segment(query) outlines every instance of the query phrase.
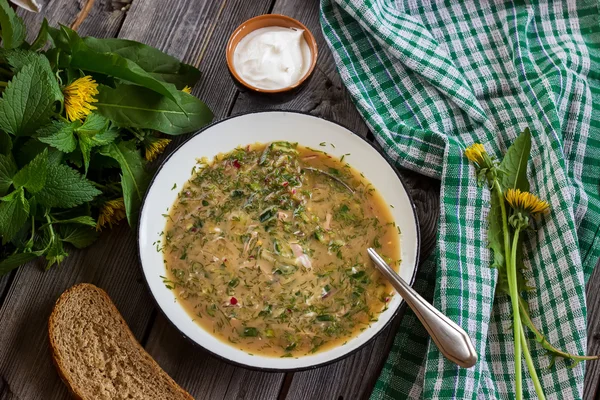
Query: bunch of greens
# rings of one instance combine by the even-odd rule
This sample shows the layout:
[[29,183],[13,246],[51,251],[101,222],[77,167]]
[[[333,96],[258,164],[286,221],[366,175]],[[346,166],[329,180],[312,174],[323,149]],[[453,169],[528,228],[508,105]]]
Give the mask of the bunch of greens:
[[498,269],[498,278],[497,291],[508,295],[511,301],[513,321],[516,391],[517,400],[522,398],[522,356],[523,354],[539,400],[546,399],[527,344],[524,326],[528,327],[533,333],[536,339],[552,358],[551,367],[557,357],[569,359],[573,366],[584,360],[596,359],[600,356],[585,356],[569,354],[552,346],[541,331],[536,328],[529,315],[527,304],[521,293],[534,289],[528,286],[522,272],[525,268],[522,256],[523,232],[529,228],[530,218],[545,212],[549,209],[549,204],[528,191],[530,187],[526,173],[531,147],[531,135],[527,128],[512,144],[501,161],[492,159],[481,144],[477,143],[469,147],[465,152],[466,157],[476,165],[478,183],[487,183],[491,193],[488,235],[488,241],[494,255],[493,267]]
[[212,114],[205,104],[190,94],[190,87],[199,80],[200,71],[156,49],[134,41],[83,37],[67,27],[53,28],[44,21],[35,40],[31,43],[25,41],[26,30],[23,22],[9,6],[6,0],[0,0],[0,32],[2,43],[0,51],[0,235],[2,242],[0,253],[0,274],[4,274],[24,263],[44,255],[48,267],[61,262],[67,256],[66,243],[82,249],[95,241],[98,229],[126,218],[131,226],[136,223],[138,210],[150,178],[145,164],[164,150],[169,140],[160,137],[160,132],[176,135],[194,131],[212,120]]

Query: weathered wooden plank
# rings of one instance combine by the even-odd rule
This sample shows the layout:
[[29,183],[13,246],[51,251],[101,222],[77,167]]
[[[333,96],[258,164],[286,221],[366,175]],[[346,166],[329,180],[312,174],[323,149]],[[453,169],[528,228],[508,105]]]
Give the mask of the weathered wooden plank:
[[[599,259],[595,269],[588,282],[586,295],[588,308],[588,354],[600,354],[600,261]],[[586,368],[586,372],[584,388],[584,400],[597,400],[600,396],[600,361],[592,361],[587,363]]]
[[[214,112],[217,119],[227,115],[238,92],[228,74],[224,54],[225,45],[232,30],[250,17],[267,12],[271,5],[271,0],[264,0],[252,2],[217,2],[167,1],[159,4],[153,1],[139,0],[133,3],[119,37],[142,41],[156,47],[199,67],[204,77],[194,91]],[[254,372],[232,366],[214,358],[181,337],[168,321],[159,313],[156,323],[152,328],[146,346],[148,350],[171,376],[195,397],[202,399],[237,398],[276,398],[284,375]]]
[[[33,399],[38,398],[67,398],[67,393],[52,365],[47,340],[47,318],[56,299],[64,290],[75,283],[85,281],[95,283],[107,290],[129,323],[135,335],[141,337],[146,327],[151,311],[140,307],[149,301],[140,279],[134,240],[127,227],[121,227],[111,233],[106,233],[94,247],[85,251],[74,251],[63,265],[48,272],[43,272],[44,261],[31,263],[22,267],[14,273],[14,280],[8,291],[0,312],[0,378],[3,398]],[[81,34],[108,37],[115,36],[125,15],[122,11],[110,11],[105,1],[99,1],[79,29]],[[66,0],[59,0],[49,3],[43,13],[38,15],[19,11],[28,25],[30,37],[34,37],[44,15],[54,27],[59,23],[70,24],[80,10],[79,3]],[[128,289],[120,284],[124,280],[133,282]],[[120,252],[121,247],[127,251]]]
[[[37,14],[18,9],[18,13],[24,20],[28,28],[28,40],[34,39],[42,22],[43,18],[47,19],[51,26],[57,26],[61,24],[69,26],[74,22],[81,11],[89,0],[79,0],[75,1],[61,0],[47,2],[42,12]],[[84,21],[77,30],[82,36],[93,35],[97,37],[112,37],[117,34],[126,14],[126,12],[109,0],[96,0],[91,10]]]

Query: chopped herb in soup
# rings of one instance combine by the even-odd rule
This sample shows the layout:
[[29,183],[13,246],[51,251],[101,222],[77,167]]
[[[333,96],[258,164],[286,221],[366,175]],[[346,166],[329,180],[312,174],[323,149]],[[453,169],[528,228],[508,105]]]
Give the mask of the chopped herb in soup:
[[388,206],[368,181],[346,163],[321,151],[286,142],[274,142],[267,145],[255,144],[219,155],[213,161],[201,160],[189,182],[183,188],[170,212],[164,235],[165,284],[174,291],[179,301],[196,322],[217,337],[249,353],[280,357],[304,355],[345,343],[378,318],[393,292],[382,276],[375,270],[367,254],[367,247],[375,247],[394,267],[399,267],[399,235]]

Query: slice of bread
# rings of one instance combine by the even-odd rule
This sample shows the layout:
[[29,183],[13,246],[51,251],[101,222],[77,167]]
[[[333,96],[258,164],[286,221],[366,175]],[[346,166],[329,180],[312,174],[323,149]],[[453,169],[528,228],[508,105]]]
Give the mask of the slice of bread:
[[119,312],[107,294],[96,286],[84,283],[73,286],[62,294],[57,301],[49,319],[49,338],[53,359],[60,376],[75,398],[87,400],[110,399],[162,399],[184,400],[194,399],[188,393],[177,385],[159,366],[137,341]]

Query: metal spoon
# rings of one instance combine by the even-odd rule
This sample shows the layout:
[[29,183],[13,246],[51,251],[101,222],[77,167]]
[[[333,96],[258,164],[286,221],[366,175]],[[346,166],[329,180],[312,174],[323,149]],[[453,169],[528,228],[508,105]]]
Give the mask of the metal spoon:
[[368,253],[377,268],[390,282],[415,313],[428,332],[442,354],[449,360],[464,368],[469,368],[475,365],[478,358],[470,338],[466,332],[454,322],[435,308],[422,297],[395,272],[381,257],[373,248],[368,248]]

